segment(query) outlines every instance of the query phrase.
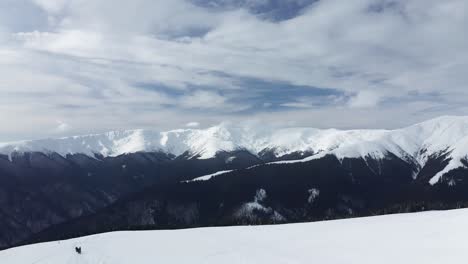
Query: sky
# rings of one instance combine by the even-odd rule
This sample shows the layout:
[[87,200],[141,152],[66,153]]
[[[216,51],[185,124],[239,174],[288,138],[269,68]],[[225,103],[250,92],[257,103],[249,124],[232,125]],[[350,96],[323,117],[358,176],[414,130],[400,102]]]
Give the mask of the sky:
[[149,128],[163,130],[186,127],[201,128],[223,123],[267,125],[279,127],[304,126],[323,128],[397,128],[443,115],[468,115],[468,0],[170,0],[0,0],[0,142],[5,141],[103,132],[118,129]]

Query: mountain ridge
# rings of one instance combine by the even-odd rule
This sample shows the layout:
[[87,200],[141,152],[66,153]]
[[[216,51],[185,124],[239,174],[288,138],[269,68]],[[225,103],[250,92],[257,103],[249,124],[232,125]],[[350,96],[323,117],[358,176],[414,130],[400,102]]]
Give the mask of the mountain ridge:
[[468,206],[468,158],[468,117],[442,117],[397,130],[349,130],[298,128],[269,130],[264,127],[252,128],[234,128],[226,125],[203,129],[187,129],[164,132],[137,130],[93,135],[5,144],[0,149],[0,199],[1,210],[0,249],[25,244],[116,230],[142,229],[183,228],[187,227],[312,221],[390,213],[458,208]]
[[430,158],[448,154],[449,164],[429,181],[434,185],[442,175],[454,169],[464,166],[462,160],[468,156],[468,116],[443,116],[407,127],[393,130],[369,129],[342,130],[334,129],[298,128],[285,128],[273,130],[257,129],[250,127],[239,127],[223,124],[203,129],[179,129],[167,131],[147,130],[142,129],[119,131],[111,131],[106,133],[48,139],[24,141],[9,143],[0,143],[0,154],[11,156],[24,152],[54,152],[64,156],[68,154],[83,154],[93,157],[100,155],[105,157],[140,152],[162,152],[178,156],[188,153],[190,158],[207,159],[214,157],[220,151],[233,151],[243,149],[248,151],[257,156],[263,151],[272,151],[275,156],[279,157],[293,153],[308,153],[305,157],[305,161],[322,157],[328,154],[335,155],[338,159],[349,158],[372,158],[377,160],[384,159],[387,155],[392,154],[416,166],[417,170],[423,167]]

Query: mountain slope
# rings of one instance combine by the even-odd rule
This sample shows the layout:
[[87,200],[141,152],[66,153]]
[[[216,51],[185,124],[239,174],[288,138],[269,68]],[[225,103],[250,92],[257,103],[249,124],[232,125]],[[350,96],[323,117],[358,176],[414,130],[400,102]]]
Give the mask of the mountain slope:
[[176,228],[221,225],[286,223],[400,212],[457,208],[468,205],[468,139],[468,117],[442,117],[402,129],[392,130],[323,130],[308,128],[295,128],[275,130],[238,128],[223,125],[203,130],[177,130],[166,132],[142,130],[114,132],[103,134],[2,144],[0,149],[0,187],[0,249],[19,244],[59,239],[116,230]]
[[61,156],[56,153],[42,153],[38,152],[15,154],[9,158],[0,156],[0,248],[11,246],[52,225],[59,224],[78,217],[94,213],[128,195],[139,192],[153,185],[178,182],[184,180],[188,180],[221,170],[245,168],[263,161],[244,151],[226,153],[218,153],[216,157],[204,160],[179,158],[159,152],[132,153],[114,157],[102,157],[98,159],[79,154]]
[[[109,263],[118,264],[137,263],[141,264],[150,263],[309,263],[313,262],[324,263],[423,263],[464,263],[468,257],[468,245],[464,242],[468,234],[468,209],[450,211],[403,214],[301,224],[279,225],[275,226],[206,228],[166,231],[152,231],[116,232],[62,241],[20,247],[0,252],[0,263],[13,264],[35,263],[40,264],[84,263],[93,264]],[[82,247],[82,255],[75,253],[75,247]]]
[[265,164],[206,176],[194,181],[183,181],[173,184],[157,185],[121,200],[94,214],[78,218],[60,225],[53,226],[22,242],[27,244],[68,238],[118,230],[163,229],[250,224],[290,223],[375,215],[383,214],[460,208],[468,206],[468,169],[457,169],[448,173],[441,181],[432,186],[427,181],[433,170],[437,170],[445,165],[437,160],[430,161],[421,171],[421,178],[414,179],[412,166],[395,156],[388,156],[383,161],[367,160],[360,158],[345,158],[341,160],[331,154],[321,158],[303,162]]

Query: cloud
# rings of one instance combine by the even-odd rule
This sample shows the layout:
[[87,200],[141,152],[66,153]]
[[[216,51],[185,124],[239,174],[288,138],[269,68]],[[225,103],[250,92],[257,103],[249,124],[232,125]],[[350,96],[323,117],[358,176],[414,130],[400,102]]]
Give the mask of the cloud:
[[199,127],[200,125],[200,123],[196,122],[190,122],[186,124],[186,127],[194,128],[195,127]]
[[354,96],[350,99],[349,104],[351,107],[358,108],[367,108],[377,106],[379,102],[380,98],[378,94],[372,91],[365,90],[363,91],[359,91],[357,95]]
[[57,13],[61,11],[65,6],[67,2],[67,0],[32,0],[33,2],[34,3],[49,13]]
[[[217,1],[109,0],[29,0],[0,3],[0,107],[0,123],[11,124],[0,131],[0,141],[26,137],[48,136],[49,127],[56,127],[56,120],[65,120],[73,125],[65,133],[95,132],[118,128],[155,127],[174,128],[195,120],[207,124],[230,120],[237,122],[244,119],[261,118],[280,123],[289,122],[313,126],[333,125],[339,127],[381,126],[392,127],[443,114],[468,114],[468,110],[464,105],[468,97],[466,69],[468,65],[468,36],[464,33],[468,20],[468,2],[461,0],[442,1],[430,0],[376,0],[340,1],[336,0],[240,1],[223,0]],[[334,123],[322,116],[337,117],[345,115],[348,120]],[[401,120],[394,120],[393,115],[401,115]],[[33,127],[45,128],[40,133]],[[368,118],[359,117],[367,112]]]
[[66,123],[61,121],[57,121],[58,124],[55,130],[57,131],[55,132],[62,133],[67,132],[71,128],[69,124]]
[[227,108],[232,106],[227,104],[227,98],[223,96],[216,92],[206,91],[196,91],[192,93],[181,97],[178,102],[178,106],[185,108],[192,109],[216,109],[223,110],[219,108]]

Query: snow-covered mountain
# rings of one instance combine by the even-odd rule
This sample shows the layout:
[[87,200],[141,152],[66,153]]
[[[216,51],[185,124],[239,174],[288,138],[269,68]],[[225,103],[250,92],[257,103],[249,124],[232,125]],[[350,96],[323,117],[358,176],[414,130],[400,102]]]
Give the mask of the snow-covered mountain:
[[274,130],[260,129],[222,125],[212,127],[205,129],[182,129],[163,132],[152,130],[113,131],[108,133],[52,139],[37,140],[8,143],[0,143],[0,153],[7,155],[20,152],[54,152],[64,155],[72,153],[81,153],[91,156],[98,154],[105,156],[116,156],[127,153],[160,151],[178,156],[184,153],[188,153],[193,157],[200,159],[212,158],[220,151],[246,150],[257,156],[263,151],[272,151],[276,157],[298,152],[304,152],[313,153],[303,161],[322,157],[328,154],[334,155],[341,159],[346,158],[364,158],[383,159],[391,154],[415,165],[417,174],[419,168],[423,168],[430,157],[437,157],[445,154],[450,161],[447,166],[429,181],[434,185],[442,175],[456,168],[463,166],[462,160],[468,155],[468,117],[447,116],[438,118],[408,127],[394,130],[348,130],[301,128],[290,128]]
[[[69,238],[79,234],[91,234],[116,230],[176,228],[221,225],[287,223],[379,214],[468,207],[468,117],[442,117],[405,128],[393,130],[346,130],[303,128],[271,129],[221,125],[205,129],[188,129],[163,132],[144,130],[113,132],[102,134],[0,144],[0,248],[7,248],[18,244]],[[262,199],[257,198],[258,193],[264,194]]]
[[201,159],[212,158],[218,151],[233,151],[239,149],[244,149],[256,154],[263,150],[270,149],[274,150],[277,156],[300,151],[311,151],[318,152],[326,150],[330,150],[351,144],[378,139],[388,131],[380,130],[364,130],[342,131],[333,129],[325,130],[310,128],[290,128],[271,131],[258,130],[222,125],[203,129],[182,129],[163,132],[152,130],[140,130],[116,131],[100,134],[77,136],[54,139],[33,140],[8,143],[0,143],[0,153],[7,154],[14,152],[56,152],[62,155],[73,153],[81,153],[89,155],[99,154],[105,156],[117,156],[126,153],[160,151],[180,155],[187,151]]
[[[468,245],[464,242],[468,234],[466,223],[468,219],[468,209],[446,211],[402,214],[311,223],[270,226],[255,226],[187,229],[183,230],[116,232],[15,248],[0,252],[0,264],[23,264],[27,263],[48,264],[78,263],[99,264],[107,263],[120,264],[136,263],[140,264],[151,263],[309,263],[416,263],[465,263],[468,256]],[[75,253],[75,247],[81,247],[82,254]]]

